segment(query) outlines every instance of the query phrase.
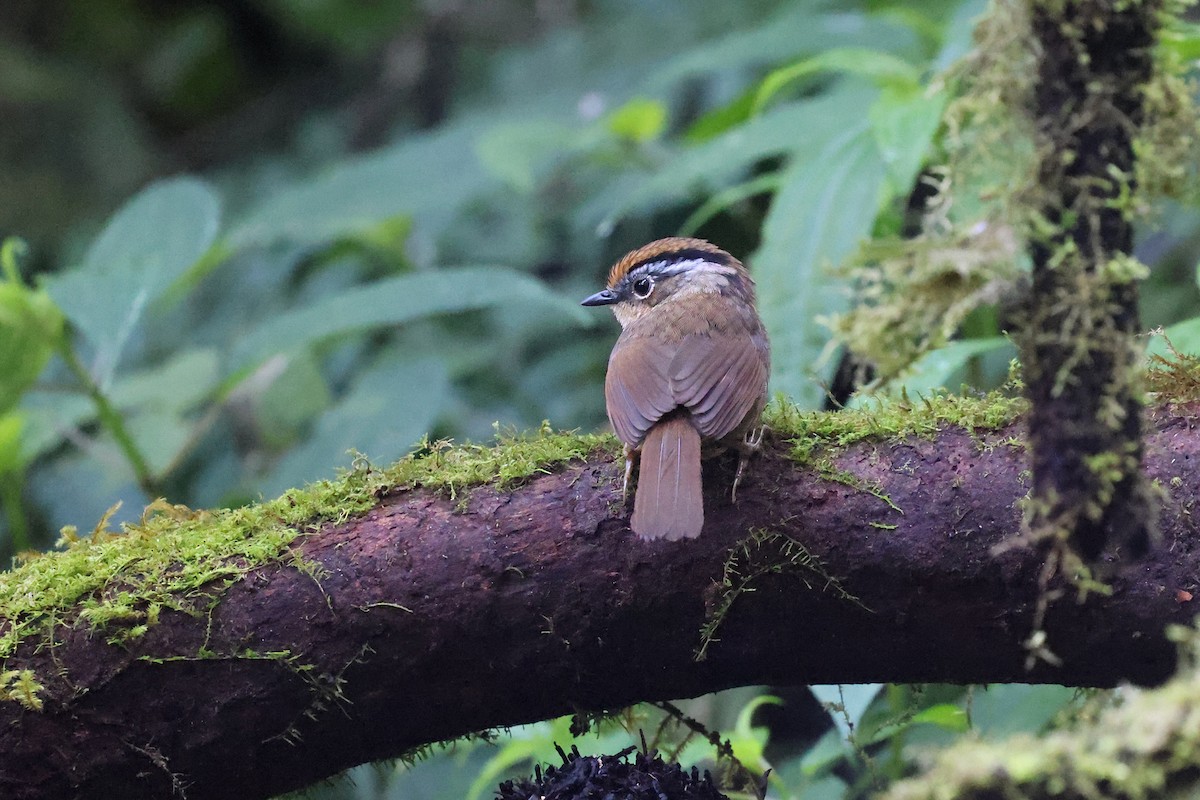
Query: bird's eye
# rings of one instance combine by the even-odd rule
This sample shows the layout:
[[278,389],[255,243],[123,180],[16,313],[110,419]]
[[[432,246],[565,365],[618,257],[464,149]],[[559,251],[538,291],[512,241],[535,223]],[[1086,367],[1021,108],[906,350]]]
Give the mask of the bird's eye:
[[649,296],[653,289],[654,285],[653,281],[648,277],[643,277],[638,279],[634,282],[632,287],[634,295],[640,299],[645,299]]

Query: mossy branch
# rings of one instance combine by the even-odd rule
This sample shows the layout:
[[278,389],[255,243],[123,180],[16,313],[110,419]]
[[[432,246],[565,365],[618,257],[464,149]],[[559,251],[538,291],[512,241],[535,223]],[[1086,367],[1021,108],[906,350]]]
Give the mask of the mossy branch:
[[[1007,398],[932,398],[907,408],[825,415],[775,409],[774,434],[733,507],[727,497],[734,464],[720,459],[705,463],[707,524],[699,540],[644,543],[632,537],[620,504],[620,468],[613,439],[540,431],[487,448],[428,444],[406,461],[381,470],[362,463],[345,477],[242,510],[194,512],[160,502],[123,536],[101,530],[0,577],[0,784],[6,797],[264,797],[320,779],[346,767],[484,729],[569,713],[700,694],[734,685],[876,681],[1048,681],[1090,686],[1166,679],[1174,670],[1174,645],[1162,634],[1165,622],[1187,620],[1200,554],[1188,512],[1200,489],[1200,433],[1191,432],[1197,406],[1154,410],[1147,468],[1169,495],[1163,527],[1175,545],[1081,603],[1069,592],[1048,599],[1039,626],[1061,664],[1024,664],[1042,589],[1039,558],[1027,548],[993,549],[1019,531],[1026,472],[1016,404]],[[772,547],[751,546],[753,576],[740,561],[737,598],[723,604],[720,580],[757,530],[779,545],[779,569],[770,569]],[[716,637],[697,661],[704,630]]]

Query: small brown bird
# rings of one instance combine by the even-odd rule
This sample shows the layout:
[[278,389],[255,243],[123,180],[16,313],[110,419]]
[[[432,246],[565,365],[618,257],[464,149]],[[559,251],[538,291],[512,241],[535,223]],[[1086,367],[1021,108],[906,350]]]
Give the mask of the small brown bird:
[[734,257],[705,240],[666,237],[627,254],[611,268],[606,288],[582,301],[583,306],[611,305],[623,329],[610,357],[605,387],[607,413],[619,439],[625,444],[627,490],[635,453],[641,450],[641,464],[631,527],[642,539],[697,537],[703,525],[701,443],[737,449],[739,462],[733,485],[733,499],[748,458],[761,443],[760,415],[766,403],[770,345],[755,306],[754,283],[745,267]]

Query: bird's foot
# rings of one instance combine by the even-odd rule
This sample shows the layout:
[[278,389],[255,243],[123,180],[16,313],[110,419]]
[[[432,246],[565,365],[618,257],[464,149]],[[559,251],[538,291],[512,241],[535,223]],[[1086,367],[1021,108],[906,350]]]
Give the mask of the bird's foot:
[[761,425],[747,432],[739,449],[739,458],[731,493],[731,502],[736,504],[736,495],[738,487],[751,456],[759,450],[764,437],[765,426]]

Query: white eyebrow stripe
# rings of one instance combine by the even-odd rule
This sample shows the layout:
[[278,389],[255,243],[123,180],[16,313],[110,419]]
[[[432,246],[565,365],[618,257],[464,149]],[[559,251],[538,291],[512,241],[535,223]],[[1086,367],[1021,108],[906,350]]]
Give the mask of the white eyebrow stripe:
[[665,259],[646,263],[634,269],[628,274],[627,279],[633,279],[645,275],[652,277],[669,277],[691,271],[710,272],[726,275],[736,275],[736,268],[700,258],[679,260]]

